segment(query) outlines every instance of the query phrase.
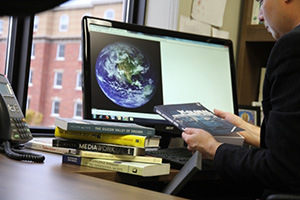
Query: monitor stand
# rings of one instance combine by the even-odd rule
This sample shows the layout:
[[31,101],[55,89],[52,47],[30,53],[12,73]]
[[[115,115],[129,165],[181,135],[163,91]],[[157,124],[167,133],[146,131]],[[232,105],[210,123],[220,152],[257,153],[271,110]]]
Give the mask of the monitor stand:
[[167,186],[164,188],[163,193],[174,195],[178,194],[178,193],[183,187],[196,173],[202,169],[202,154],[197,151],[193,154],[193,155],[188,161],[181,169]]

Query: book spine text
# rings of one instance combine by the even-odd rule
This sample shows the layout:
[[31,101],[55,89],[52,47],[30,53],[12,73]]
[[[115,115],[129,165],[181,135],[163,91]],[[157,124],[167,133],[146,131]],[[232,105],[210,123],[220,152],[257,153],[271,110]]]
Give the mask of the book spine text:
[[146,149],[142,148],[127,146],[120,146],[109,144],[104,144],[87,142],[83,142],[68,140],[64,140],[54,139],[53,142],[53,147],[72,148],[80,150],[98,152],[109,153],[113,154],[126,155],[136,156],[139,155],[143,155],[145,154],[145,150]]
[[145,136],[129,135],[108,134],[104,133],[96,133],[84,132],[70,131],[66,131],[57,127],[55,129],[55,137],[59,137],[63,138],[81,140],[96,142],[107,143],[112,144],[125,145],[139,147],[145,148],[145,142],[146,138]]
[[79,155],[83,157],[92,158],[96,158],[113,160],[128,161],[136,162],[149,163],[161,164],[162,162],[162,158],[159,158],[147,156],[136,156],[120,155],[105,153],[96,152],[86,151],[80,151]]

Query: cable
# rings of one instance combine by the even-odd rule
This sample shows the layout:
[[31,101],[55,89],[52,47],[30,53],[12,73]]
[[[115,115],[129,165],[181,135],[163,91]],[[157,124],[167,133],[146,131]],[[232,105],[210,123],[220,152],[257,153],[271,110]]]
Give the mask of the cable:
[[6,156],[12,159],[18,160],[21,161],[21,160],[26,161],[30,161],[39,163],[44,162],[45,158],[43,155],[39,154],[32,153],[15,149],[12,149],[10,146],[10,142],[6,140],[4,140],[3,143],[4,148],[1,148],[0,150],[5,153]]

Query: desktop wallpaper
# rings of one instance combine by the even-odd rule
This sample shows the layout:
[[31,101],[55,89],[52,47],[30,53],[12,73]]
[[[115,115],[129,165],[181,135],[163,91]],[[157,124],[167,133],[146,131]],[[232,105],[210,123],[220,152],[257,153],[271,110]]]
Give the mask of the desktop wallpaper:
[[92,108],[96,108],[106,110],[128,111],[148,113],[153,113],[153,106],[163,104],[162,94],[161,71],[161,67],[160,46],[159,42],[145,40],[102,33],[90,33],[95,35],[90,37],[95,39],[91,43],[91,73],[92,77],[91,81],[92,91]]

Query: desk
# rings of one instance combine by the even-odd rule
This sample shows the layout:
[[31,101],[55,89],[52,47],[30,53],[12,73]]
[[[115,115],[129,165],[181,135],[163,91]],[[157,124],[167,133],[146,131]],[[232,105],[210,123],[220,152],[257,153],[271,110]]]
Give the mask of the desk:
[[[39,199],[48,200],[48,199],[55,200],[81,200],[108,199],[112,200],[125,199],[136,200],[134,199],[152,200],[156,199],[173,200],[178,200],[183,199],[178,197],[123,184],[112,181],[121,181],[124,177],[119,173],[109,173],[109,171],[90,168],[68,164],[62,164],[61,155],[43,152],[46,158],[44,163],[36,163],[16,161],[8,158],[4,155],[0,153],[0,175],[1,179],[0,188],[1,199],[10,200],[14,200],[18,199],[27,200]],[[166,178],[172,178],[172,173],[170,176],[162,177],[155,177],[162,180]],[[109,179],[105,181],[103,178]]]

